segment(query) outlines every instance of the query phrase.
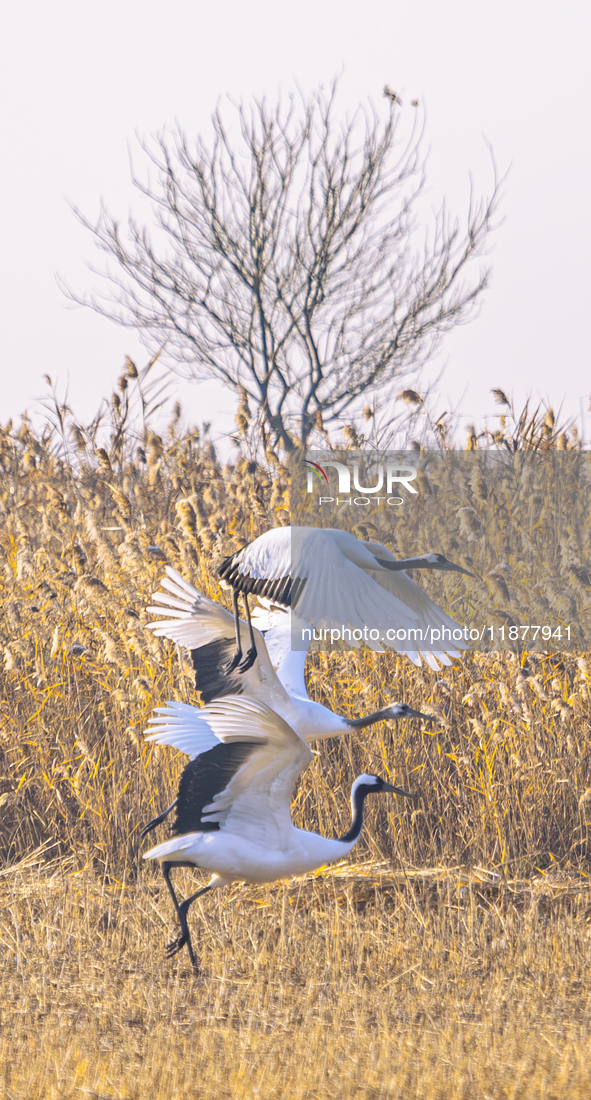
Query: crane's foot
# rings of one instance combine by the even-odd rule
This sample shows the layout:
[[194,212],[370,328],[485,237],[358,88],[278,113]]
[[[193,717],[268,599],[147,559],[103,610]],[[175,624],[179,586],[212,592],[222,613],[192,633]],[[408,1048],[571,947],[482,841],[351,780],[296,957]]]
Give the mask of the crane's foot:
[[257,657],[257,649],[251,646],[244,657],[240,662],[237,667],[238,672],[242,674],[244,673],[254,665]]
[[194,954],[190,938],[188,931],[182,933],[174,940],[169,943],[166,948],[166,958],[169,959],[174,957],[182,948],[186,943],[191,964],[195,972],[199,974],[199,967]]
[[227,676],[234,671],[240,664],[243,658],[242,649],[236,649],[233,654],[229,662],[222,666],[224,672]]
[[187,933],[182,933],[174,940],[167,944],[166,949],[166,957],[171,958],[181,950],[183,946],[187,943],[189,938]]

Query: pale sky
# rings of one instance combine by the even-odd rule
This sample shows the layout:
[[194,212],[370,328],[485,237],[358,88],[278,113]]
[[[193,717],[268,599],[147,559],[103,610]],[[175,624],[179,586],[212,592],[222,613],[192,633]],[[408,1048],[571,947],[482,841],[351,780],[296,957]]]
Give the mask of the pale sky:
[[[141,363],[147,358],[134,334],[90,312],[69,306],[55,282],[57,273],[81,292],[99,285],[85,264],[101,262],[90,235],[74,220],[67,199],[95,218],[101,198],[122,221],[139,204],[130,179],[129,150],[142,165],[134,134],[147,135],[176,121],[189,133],[209,134],[209,117],[218,99],[228,93],[236,99],[291,90],[294,78],[307,93],[342,71],[341,102],[350,112],[369,95],[381,107],[383,85],[389,83],[407,103],[416,96],[426,111],[429,199],[436,208],[444,196],[461,218],[465,213],[471,172],[480,193],[490,187],[489,141],[501,171],[512,165],[504,188],[503,221],[492,242],[493,277],[478,318],[445,341],[441,409],[457,406],[470,421],[495,413],[490,387],[503,386],[521,403],[530,391],[575,416],[587,411],[591,390],[588,365],[589,239],[591,168],[589,132],[591,72],[589,53],[591,10],[580,0],[560,5],[543,0],[499,0],[493,5],[464,0],[301,1],[290,6],[267,0],[214,4],[195,1],[102,0],[101,4],[56,0],[50,5],[36,1],[8,7],[3,18],[0,77],[3,110],[2,237],[3,372],[1,421],[17,416],[45,392],[44,373],[69,386],[70,401],[81,416],[90,416],[114,383],[127,353]],[[229,427],[228,398],[213,386],[184,386],[181,391],[191,421],[213,418],[220,429]]]

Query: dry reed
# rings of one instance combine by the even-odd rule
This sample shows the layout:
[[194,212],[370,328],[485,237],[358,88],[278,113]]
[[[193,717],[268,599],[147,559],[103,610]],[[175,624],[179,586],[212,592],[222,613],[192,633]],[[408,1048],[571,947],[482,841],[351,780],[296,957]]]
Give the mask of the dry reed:
[[[415,807],[384,800],[373,809],[350,867],[263,890],[237,888],[205,901],[193,917],[206,968],[202,980],[191,977],[183,959],[167,965],[160,950],[173,925],[170,906],[155,869],[141,864],[138,831],[172,796],[183,760],[170,750],[144,746],[141,734],[153,707],[169,698],[196,701],[190,667],[174,647],[151,637],[144,611],[168,561],[207,594],[217,596],[215,560],[276,523],[289,522],[289,478],[274,455],[268,468],[244,457],[224,468],[205,436],[180,430],[178,414],[160,436],[149,426],[136,438],[121,421],[136,380],[130,370],[103,447],[93,427],[75,425],[71,435],[36,430],[28,423],[1,429],[0,604],[5,622],[0,715],[0,936],[3,961],[1,1086],[6,1096],[219,1097],[463,1097],[588,1096],[589,1086],[588,860],[591,819],[590,667],[584,654],[554,652],[473,654],[438,676],[391,655],[315,653],[309,664],[310,694],[345,714],[358,715],[400,698],[435,716],[433,730],[402,722],[324,744],[298,789],[294,810],[296,823],[331,835],[345,824],[352,775],[367,770],[388,774],[421,794]],[[473,500],[457,504],[486,514],[487,538],[494,539],[495,514],[482,470],[472,475]],[[582,541],[577,562],[566,557],[565,585],[576,602],[589,596]],[[499,572],[479,596],[488,614],[497,610],[508,582]]]

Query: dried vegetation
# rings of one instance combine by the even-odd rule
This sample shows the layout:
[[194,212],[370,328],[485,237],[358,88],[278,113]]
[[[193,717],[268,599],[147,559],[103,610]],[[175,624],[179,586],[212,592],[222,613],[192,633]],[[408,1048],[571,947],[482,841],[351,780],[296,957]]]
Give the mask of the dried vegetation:
[[[589,1092],[589,829],[591,825],[591,754],[589,681],[591,666],[583,654],[544,651],[471,655],[440,675],[389,655],[314,653],[310,663],[310,693],[344,713],[359,715],[398,697],[435,715],[435,727],[381,725],[362,735],[322,745],[298,792],[293,814],[298,823],[330,835],[345,823],[350,779],[361,770],[378,771],[421,793],[416,807],[385,800],[370,811],[367,831],[349,866],[265,890],[238,887],[195,906],[193,922],[204,959],[204,976],[194,980],[182,959],[167,965],[161,950],[173,924],[170,902],[154,868],[141,865],[138,832],[172,796],[182,761],[170,750],[144,746],[141,735],[153,706],[169,699],[195,700],[189,668],[174,647],[151,637],[144,610],[167,561],[208,594],[218,596],[214,560],[271,526],[289,521],[289,473],[272,455],[264,469],[253,459],[222,467],[205,435],[182,430],[178,414],[161,435],[148,426],[136,437],[125,420],[130,393],[142,380],[125,371],[102,443],[96,426],[67,425],[66,411],[43,433],[27,422],[0,431],[2,469],[0,595],[4,622],[0,725],[0,950],[3,962],[0,1097],[189,1097],[372,1097],[588,1096]],[[497,606],[491,585],[489,612]]]

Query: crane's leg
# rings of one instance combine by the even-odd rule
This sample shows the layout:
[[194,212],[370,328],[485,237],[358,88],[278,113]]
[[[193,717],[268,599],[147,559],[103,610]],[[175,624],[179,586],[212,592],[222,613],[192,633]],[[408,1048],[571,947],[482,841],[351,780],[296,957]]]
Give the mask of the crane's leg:
[[229,662],[222,667],[226,675],[230,674],[239,664],[243,658],[241,643],[239,608],[238,604],[239,598],[239,593],[237,589],[233,589],[233,607],[236,643],[236,648]]
[[178,799],[175,799],[171,805],[159,815],[150,821],[143,829],[140,835],[143,840],[147,834],[164,821],[168,815],[177,804]]
[[178,937],[166,946],[166,957],[171,958],[180,951],[186,943],[192,967],[198,973],[199,968],[194,954],[187,921],[188,910],[193,901],[211,889],[212,885],[208,884],[198,890],[186,900],[179,904],[170,879],[170,871],[173,866],[182,866],[182,864],[167,862],[162,862],[162,868],[163,874],[176,909],[181,931]]
[[178,908],[179,920],[181,924],[181,935],[167,945],[166,952],[167,959],[173,957],[186,943],[193,967],[197,970],[199,969],[195,961],[187,921],[187,916],[188,910],[193,901],[211,889],[212,885],[208,884],[197,891],[187,899],[180,904]]
[[247,594],[243,593],[243,601],[245,606],[246,616],[249,633],[249,648],[245,656],[240,662],[238,666],[238,671],[242,673],[246,672],[254,663],[257,657],[257,653],[256,644],[254,636]]
[[[164,861],[161,865],[162,872],[167,886],[175,907],[181,929],[181,933],[177,940],[166,946],[166,952],[167,958],[175,954],[186,942],[191,964],[197,973],[199,969],[193,950],[186,918],[186,913],[183,914],[170,879],[170,872],[173,867],[184,865],[179,863]],[[174,944],[178,944],[173,952],[169,950]]]

